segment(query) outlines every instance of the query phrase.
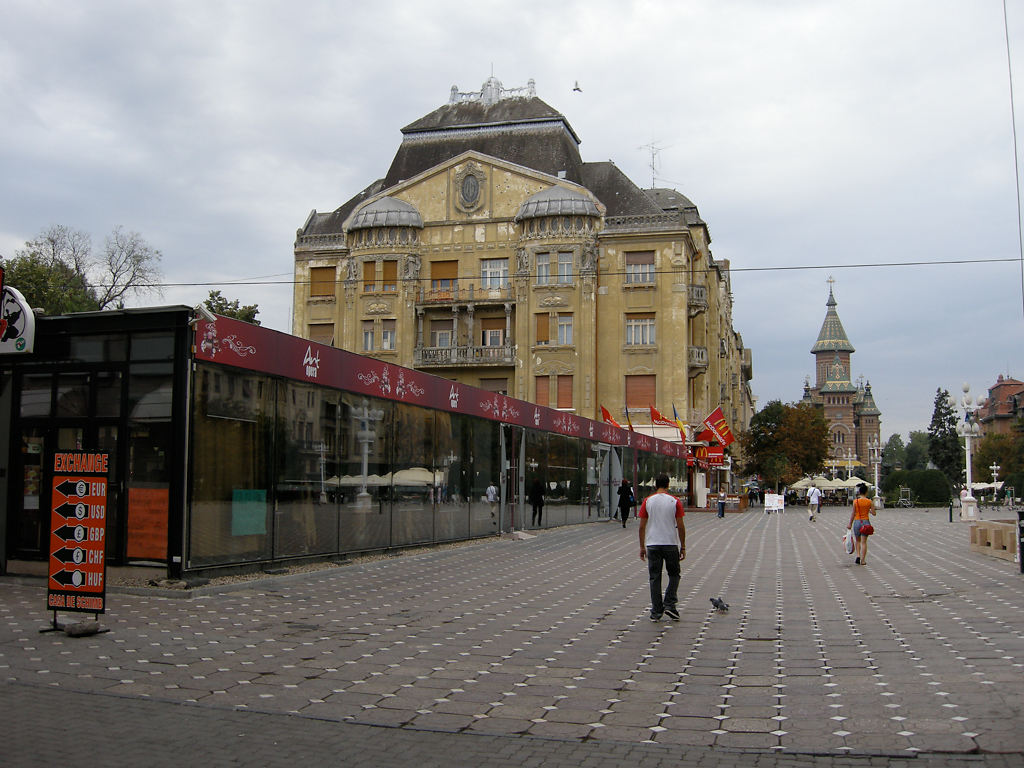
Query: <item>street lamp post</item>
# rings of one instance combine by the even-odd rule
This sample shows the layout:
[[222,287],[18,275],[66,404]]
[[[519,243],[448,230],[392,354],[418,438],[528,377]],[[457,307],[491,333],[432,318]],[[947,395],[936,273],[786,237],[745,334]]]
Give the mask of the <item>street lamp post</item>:
[[971,455],[972,439],[981,435],[981,429],[977,419],[978,406],[974,402],[970,392],[970,387],[968,383],[964,383],[962,387],[963,394],[960,400],[959,404],[964,413],[964,417],[957,430],[960,435],[964,437],[966,453],[966,485],[961,494],[961,520],[968,520],[972,521],[978,519],[978,509],[977,500],[973,497],[972,480],[972,459]]
[[998,497],[998,490],[996,486],[998,481],[998,473],[1001,468],[999,464],[994,463],[988,467],[992,473],[993,493],[993,502],[995,502]]
[[881,446],[877,436],[872,435],[868,441],[868,447],[870,460],[874,468],[875,508],[880,508],[882,501],[879,485],[879,474],[881,459]]

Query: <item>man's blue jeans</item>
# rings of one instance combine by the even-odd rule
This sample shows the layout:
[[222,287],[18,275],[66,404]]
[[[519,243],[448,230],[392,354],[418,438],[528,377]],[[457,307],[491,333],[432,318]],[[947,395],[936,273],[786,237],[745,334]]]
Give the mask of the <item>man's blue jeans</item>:
[[[678,587],[680,580],[680,572],[679,547],[674,545],[654,545],[646,547],[651,599],[651,610],[653,615],[660,616],[666,608],[676,608]],[[668,583],[663,595],[661,590],[662,580],[662,571],[663,565],[668,575]]]

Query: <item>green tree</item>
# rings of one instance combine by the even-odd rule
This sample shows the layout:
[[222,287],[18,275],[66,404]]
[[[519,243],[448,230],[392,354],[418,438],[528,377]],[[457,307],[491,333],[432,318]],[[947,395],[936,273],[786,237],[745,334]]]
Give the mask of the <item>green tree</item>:
[[881,459],[880,468],[883,475],[887,475],[891,472],[898,468],[902,468],[906,461],[906,448],[902,438],[898,433],[894,433],[890,437],[883,448]]
[[158,291],[160,252],[148,245],[138,233],[125,231],[117,226],[106,239],[101,253],[95,256],[89,234],[63,225],[52,225],[30,241],[3,265],[8,271],[6,281],[21,291],[30,306],[41,308],[46,314],[61,314],[123,306],[127,296]]
[[5,283],[16,288],[22,293],[30,307],[42,309],[46,314],[60,315],[72,312],[95,311],[100,307],[94,291],[80,274],[76,273],[73,268],[62,262],[51,263],[40,253],[22,253],[14,258],[2,262],[5,269]]
[[749,429],[739,435],[739,441],[745,461],[743,471],[750,474],[757,473],[777,489],[780,484],[788,484],[823,467],[828,451],[828,428],[821,409],[809,404],[788,405],[774,399],[752,418]]
[[976,452],[972,452],[972,467],[975,480],[987,482],[991,480],[991,467],[994,463],[1000,467],[999,477],[1005,480],[1011,475],[1024,471],[1024,435],[1016,434],[988,434],[978,443]]
[[957,420],[955,410],[948,391],[938,387],[936,393],[933,413],[928,432],[928,455],[930,460],[947,478],[952,486],[958,486],[961,481],[961,471],[964,466],[964,455],[957,432]]
[[203,302],[211,312],[219,315],[233,318],[256,325],[261,325],[256,318],[259,311],[258,305],[241,305],[238,299],[229,302],[218,290],[211,290],[208,298]]
[[904,469],[909,470],[921,470],[927,468],[928,458],[928,434],[923,431],[911,431],[909,434],[909,440],[905,449],[904,456]]

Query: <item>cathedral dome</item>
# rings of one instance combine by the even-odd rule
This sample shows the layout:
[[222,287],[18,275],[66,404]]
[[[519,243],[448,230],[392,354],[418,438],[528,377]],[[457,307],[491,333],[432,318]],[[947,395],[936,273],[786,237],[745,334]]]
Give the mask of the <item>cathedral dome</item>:
[[559,186],[553,186],[534,194],[525,200],[520,207],[515,219],[517,221],[550,216],[574,215],[581,215],[593,217],[600,217],[600,213],[596,205],[591,198],[581,192]]
[[347,231],[380,227],[411,227],[422,229],[424,225],[420,214],[416,208],[407,202],[391,197],[385,196],[356,210],[353,215],[347,227]]

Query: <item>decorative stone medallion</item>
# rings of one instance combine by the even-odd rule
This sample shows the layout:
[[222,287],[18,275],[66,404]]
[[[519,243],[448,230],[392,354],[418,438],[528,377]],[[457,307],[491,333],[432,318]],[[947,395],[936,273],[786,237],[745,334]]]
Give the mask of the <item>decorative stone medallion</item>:
[[456,208],[467,213],[473,212],[481,208],[485,202],[486,176],[482,168],[473,162],[469,162],[455,174],[455,194]]

